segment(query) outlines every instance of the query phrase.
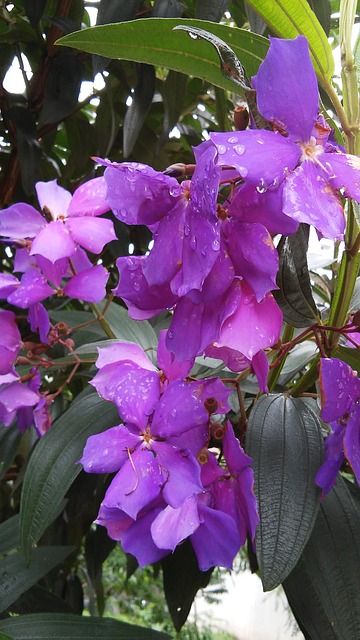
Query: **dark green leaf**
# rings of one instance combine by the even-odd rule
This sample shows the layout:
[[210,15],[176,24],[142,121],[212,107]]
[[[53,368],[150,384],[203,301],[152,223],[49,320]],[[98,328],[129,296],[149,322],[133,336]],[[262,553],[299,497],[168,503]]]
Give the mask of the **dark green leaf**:
[[301,224],[297,232],[287,237],[282,237],[277,247],[279,255],[279,270],[277,276],[277,284],[280,290],[274,291],[274,295],[283,313],[285,321],[290,325],[296,327],[306,327],[319,321],[318,311],[312,296],[311,285],[306,256],[308,244],[309,229],[307,225]]
[[318,517],[310,539],[298,564],[283,584],[291,606],[297,619],[311,640],[357,640],[360,636],[360,610],[358,604],[358,598],[360,591],[360,573],[358,569],[360,562],[360,489],[339,476],[337,484],[326,497],[321,505]]
[[54,519],[68,489],[81,470],[81,466],[77,462],[81,456],[85,444],[88,437],[93,434],[99,433],[119,422],[119,416],[113,404],[103,401],[96,393],[85,392],[75,400],[67,411],[54,423],[49,431],[42,438],[37,445],[29,461],[24,480],[21,508],[21,535],[22,545],[26,559],[30,559],[33,548],[47,527]]
[[62,599],[38,584],[34,584],[30,589],[26,591],[15,601],[11,605],[11,612],[22,615],[32,613],[54,612],[57,613],[73,613],[70,606]]
[[251,413],[246,434],[246,451],[253,459],[255,482],[255,491],[258,501],[260,521],[256,536],[256,549],[264,590],[271,590],[281,583],[287,577],[299,560],[314,525],[319,506],[320,491],[313,481],[322,462],[323,446],[320,423],[316,402],[309,403],[300,398],[293,398],[282,395],[262,396]]
[[51,66],[47,78],[44,100],[44,105],[40,115],[40,122],[42,126],[50,123],[59,122],[67,117],[77,106],[81,82],[84,74],[84,64],[79,58],[71,52],[65,51],[52,58]]
[[155,89],[155,68],[151,65],[139,64],[137,67],[137,81],[132,98],[132,103],[128,108],[124,119],[123,130],[123,154],[126,159],[131,153],[139,135],[143,124],[151,105]]
[[16,454],[21,440],[22,435],[17,426],[17,424],[13,424],[12,426],[6,427],[0,425],[0,480],[4,477]]
[[360,309],[360,278],[359,276],[356,280],[349,307],[349,312],[354,313]]
[[41,149],[38,140],[35,118],[28,110],[22,107],[15,105],[8,112],[9,118],[14,122],[16,127],[17,145],[18,154],[20,166],[22,187],[27,195],[33,194],[34,186],[38,178],[38,174],[41,155]]
[[[201,78],[215,85],[234,92],[234,84],[223,76],[219,68],[217,53],[207,42],[194,40],[180,31],[173,31],[174,27],[180,24],[178,19],[164,18],[145,18],[124,23],[84,29],[76,34],[71,34],[59,40],[58,44],[114,58],[130,60],[163,66],[185,74]],[[211,32],[229,45],[246,70],[248,77],[256,74],[258,67],[264,58],[269,46],[267,39],[247,31],[210,22],[181,18],[181,24],[190,27],[195,27]]]
[[[152,327],[148,321],[136,321],[130,318],[126,310],[115,303],[111,303],[106,311],[104,319],[116,339],[122,341],[138,343],[148,354],[150,358],[153,358],[156,351],[158,341],[155,333]],[[102,309],[103,303],[97,306]]]
[[197,0],[196,4],[195,15],[196,19],[206,20],[214,22],[219,22],[228,8],[229,0]]
[[176,18],[181,16],[183,12],[184,7],[179,0],[155,0],[152,15],[153,17],[172,18]]
[[64,561],[64,560],[74,549],[74,547],[40,547],[35,550],[33,556],[30,566],[26,564],[25,557],[22,552],[13,553],[4,558],[0,562],[0,612],[4,611],[10,607],[11,603],[18,599],[20,595],[26,591],[53,568]]
[[330,29],[331,23],[331,13],[332,13],[330,0],[307,0],[311,8],[315,14],[324,31],[327,36],[329,36]]
[[4,554],[17,547],[20,545],[19,517],[19,513],[1,523],[0,528],[0,554]]
[[187,540],[177,547],[173,553],[165,557],[161,562],[163,573],[165,595],[170,614],[175,628],[178,632],[186,621],[194,599],[198,590],[207,586],[209,582],[213,569],[203,572],[199,570],[197,558],[189,540]]
[[[135,16],[143,0],[128,0],[124,1],[114,0],[101,0],[98,9],[96,24],[99,25],[104,25],[132,20]],[[94,71],[94,75],[104,69],[108,62],[108,58],[103,56],[94,56],[93,65]]]
[[181,115],[188,81],[188,76],[174,71],[170,70],[161,88],[164,106],[164,112],[163,130],[158,147],[159,148],[166,143],[169,133],[177,123]]
[[317,353],[317,347],[316,343],[309,340],[308,340],[296,345],[288,355],[279,377],[279,383],[284,384],[294,376],[297,372],[303,370],[306,364],[307,364],[314,359]]
[[245,4],[246,15],[248,19],[250,26],[251,31],[260,35],[262,35],[266,29],[267,25],[265,20],[258,15],[252,8]]
[[46,0],[23,0],[24,9],[29,20],[31,25],[35,28],[42,17],[46,4]]
[[0,631],[8,632],[14,640],[60,640],[70,640],[74,639],[93,640],[171,640],[169,635],[156,631],[114,620],[110,618],[84,617],[68,614],[34,614],[0,621]]

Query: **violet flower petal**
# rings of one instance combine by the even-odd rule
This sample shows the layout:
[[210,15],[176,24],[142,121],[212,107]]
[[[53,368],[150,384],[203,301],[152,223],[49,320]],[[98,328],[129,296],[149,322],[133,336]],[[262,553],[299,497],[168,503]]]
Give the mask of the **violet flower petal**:
[[10,372],[17,357],[22,343],[20,332],[16,323],[16,317],[13,312],[6,310],[0,310],[0,376]]
[[107,212],[110,208],[109,204],[106,201],[106,195],[107,187],[104,176],[89,180],[77,188],[74,192],[67,210],[67,215],[71,217],[76,216],[97,216]]
[[103,265],[97,265],[82,271],[74,276],[63,288],[64,294],[76,299],[94,303],[100,302],[106,296],[106,289],[105,289],[109,274]]
[[142,442],[140,435],[136,436],[129,431],[125,425],[117,425],[101,433],[88,437],[81,459],[79,461],[83,466],[85,471],[91,473],[111,473],[120,469],[123,464],[129,459],[128,449],[133,450]]
[[[279,39],[270,37],[270,47],[265,59],[259,68],[256,79],[257,103],[260,112],[264,118],[273,122],[281,128],[285,127],[287,132],[296,140],[307,141],[311,134],[319,109],[318,85],[314,69],[311,61],[307,39],[303,36],[299,36],[292,40]],[[291,82],[291,90],[284,91],[285,82]]]
[[179,381],[174,381],[169,384],[155,409],[151,430],[152,434],[170,439],[173,435],[176,436],[190,429],[208,421],[208,415],[201,402],[195,395],[195,391],[190,383]]
[[157,562],[170,553],[170,549],[159,549],[154,543],[151,534],[151,527],[154,520],[161,511],[163,507],[156,507],[143,515],[141,514],[137,519],[124,533],[121,540],[121,544],[124,551],[133,555],[137,560],[140,567]]
[[345,455],[353,470],[358,484],[360,485],[360,404],[355,404],[354,408],[350,414],[345,430],[344,439],[344,449]]
[[[339,197],[330,185],[327,177],[323,170],[310,160],[306,160],[293,173],[288,176],[285,182],[283,194],[283,213],[299,222],[303,222],[314,225],[322,237],[333,239],[342,239],[345,226],[343,208]],[[325,154],[320,156],[321,160]]]
[[340,153],[328,153],[320,158],[326,168],[330,171],[329,181],[332,186],[337,189],[344,189],[346,196],[354,199],[359,202],[360,200],[360,160],[358,156]]
[[18,203],[0,211],[0,236],[12,239],[14,240],[28,238],[34,238],[47,224],[42,215],[35,209],[31,206],[25,203]]
[[57,184],[57,180],[45,182],[37,182],[35,185],[36,192],[41,209],[47,208],[51,214],[54,221],[60,216],[65,216],[71,201],[72,196],[70,192]]
[[180,507],[184,500],[194,493],[200,493],[203,489],[200,479],[200,464],[188,450],[180,450],[166,442],[158,442],[154,441],[152,444],[152,449],[156,454],[156,460],[160,467],[166,475],[166,481],[163,487],[162,492],[164,500],[174,508]]
[[198,560],[199,570],[206,571],[214,566],[219,566],[231,569],[234,558],[240,547],[240,537],[234,520],[227,514],[210,508],[204,505],[199,505],[199,510],[203,522],[197,530],[191,535],[190,539]]
[[50,330],[50,321],[49,316],[44,306],[40,303],[36,303],[30,306],[28,314],[28,321],[33,332],[39,331],[40,340],[43,344],[48,342],[48,334]]
[[349,365],[336,358],[320,359],[320,380],[321,402],[322,407],[321,418],[326,422],[332,422],[341,418],[349,411],[356,399],[360,397],[360,381],[356,374]]
[[95,254],[99,254],[107,243],[117,239],[115,233],[112,221],[105,218],[98,218],[94,216],[70,217],[64,223],[67,231],[69,231],[71,236],[74,241],[87,250]]
[[192,534],[200,525],[200,521],[198,513],[197,495],[192,495],[185,499],[180,507],[176,508],[168,506],[160,512],[151,525],[151,536],[156,546],[161,549],[169,549],[173,552],[178,544],[179,544]]
[[315,478],[315,482],[322,490],[322,496],[326,495],[331,489],[335,485],[338,473],[342,465],[344,458],[343,443],[345,431],[345,426],[340,426],[335,421],[332,425],[332,433],[328,435],[325,441],[324,448],[325,453],[324,457],[324,461],[317,473]]
[[152,363],[145,352],[138,344],[125,342],[118,342],[104,348],[98,348],[98,358],[96,362],[97,369],[100,369],[106,365],[121,362],[126,360],[135,363],[138,367],[152,371],[158,371]]
[[36,269],[31,269],[22,275],[20,284],[14,292],[7,298],[9,303],[22,308],[27,308],[36,303],[45,299],[53,294],[52,288],[48,285],[45,277]]
[[194,363],[194,358],[181,363],[177,360],[176,356],[169,351],[166,347],[166,337],[167,331],[164,330],[160,332],[157,354],[157,358],[159,367],[162,370],[166,377],[170,382],[174,380],[180,380],[186,378],[190,372]]
[[70,257],[76,251],[76,245],[61,219],[51,222],[43,229],[40,232],[33,241],[31,246],[30,255],[40,254],[53,263],[62,258]]
[[100,506],[99,512],[95,523],[105,527],[107,530],[109,537],[115,540],[121,540],[123,535],[128,528],[133,524],[134,520],[120,509],[108,507],[102,503]]

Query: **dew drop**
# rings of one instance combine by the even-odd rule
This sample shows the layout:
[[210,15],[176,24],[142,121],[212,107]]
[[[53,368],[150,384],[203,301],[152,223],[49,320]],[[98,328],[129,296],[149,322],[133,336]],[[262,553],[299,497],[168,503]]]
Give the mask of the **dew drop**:
[[228,138],[228,142],[231,144],[236,144],[238,141],[238,137],[236,136],[231,136]]
[[248,169],[246,167],[240,166],[239,165],[238,170],[242,178],[246,178],[246,177],[248,174]]
[[245,151],[245,146],[239,144],[234,146],[234,151],[239,155],[243,155]]
[[211,244],[213,250],[215,251],[219,251],[220,247],[220,243],[219,240],[215,239],[214,241],[213,239],[212,246]]
[[204,258],[207,254],[207,246],[204,246],[201,251],[202,256],[204,256]]
[[258,193],[264,193],[266,192],[268,188],[267,184],[263,178],[261,178],[258,185],[257,185],[256,189]]
[[218,145],[217,148],[219,154],[222,154],[226,153],[227,149],[224,145]]
[[178,195],[179,193],[179,186],[175,185],[173,186],[171,186],[169,190],[169,194],[174,197]]
[[184,228],[184,232],[185,236],[189,236],[190,232],[190,228],[189,224],[185,224]]
[[169,330],[168,331],[167,336],[169,339],[173,339],[174,336],[173,331]]
[[197,246],[197,240],[196,236],[193,236],[190,241],[190,245],[193,250],[195,250]]
[[135,291],[139,291],[140,289],[140,283],[138,282],[134,282],[133,285],[133,289],[134,287]]
[[171,416],[175,418],[177,414],[177,409],[175,408],[173,408],[170,413],[171,413]]

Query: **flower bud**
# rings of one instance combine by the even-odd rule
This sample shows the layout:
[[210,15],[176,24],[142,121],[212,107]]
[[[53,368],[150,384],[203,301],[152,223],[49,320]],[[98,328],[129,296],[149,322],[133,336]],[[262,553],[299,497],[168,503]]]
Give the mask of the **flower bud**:
[[235,128],[239,131],[242,131],[246,129],[248,125],[249,121],[249,112],[246,106],[244,105],[239,105],[235,107],[233,116]]
[[211,421],[210,424],[210,435],[211,439],[218,441],[222,440],[225,432],[225,428],[224,425],[218,422]]
[[200,450],[197,457],[198,462],[202,465],[207,463],[209,459],[209,454],[210,456],[208,449],[205,447],[204,447],[200,449]]
[[205,409],[207,410],[209,414],[211,414],[215,413],[218,407],[218,403],[215,397],[210,397],[205,400],[204,405]]

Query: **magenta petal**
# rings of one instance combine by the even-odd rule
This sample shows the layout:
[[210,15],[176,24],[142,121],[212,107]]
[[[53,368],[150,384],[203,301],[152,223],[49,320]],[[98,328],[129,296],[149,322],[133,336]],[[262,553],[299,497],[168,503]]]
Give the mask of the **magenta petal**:
[[225,414],[231,410],[228,400],[232,390],[226,387],[222,381],[218,378],[207,378],[191,383],[196,394],[204,405],[208,399],[215,399],[217,405],[214,413],[219,414]]
[[215,343],[208,346],[205,351],[205,356],[217,359],[222,360],[229,369],[234,372],[239,372],[244,370],[251,365],[251,361],[238,351],[230,348],[226,346],[220,347],[216,346],[216,343]]
[[36,303],[45,299],[53,294],[53,289],[48,285],[45,277],[36,269],[31,269],[22,276],[19,287],[7,298],[9,303],[22,308],[27,308]]
[[261,302],[257,302],[254,294],[248,286],[243,283],[243,295],[236,311],[224,323],[221,329],[220,335],[214,346],[219,347],[228,347],[244,355],[251,360],[254,355],[261,349],[272,346],[279,338],[282,322],[282,314],[271,293],[267,294],[265,298]]
[[100,396],[107,400],[115,403],[122,418],[126,421],[141,427],[146,427],[148,415],[150,416],[158,402],[160,391],[160,382],[159,375],[155,372],[143,369],[134,364],[127,361],[120,362],[103,366],[91,381],[92,386],[96,388]]
[[101,301],[105,297],[106,291],[105,287],[108,279],[108,271],[101,265],[98,265],[82,271],[73,277],[65,286],[63,290],[64,294],[76,299],[80,299],[84,301],[96,303]]
[[255,185],[246,183],[238,189],[228,211],[229,216],[234,216],[242,222],[255,223],[261,223],[272,234],[276,234],[280,233],[286,235],[293,233],[297,230],[299,223],[286,215],[282,212],[283,182],[278,188],[272,190],[268,189],[262,193],[257,190]]
[[152,363],[142,348],[137,344],[122,342],[117,342],[105,348],[98,348],[98,358],[95,365],[100,369],[106,365],[110,364],[119,363],[126,360],[134,363],[141,368],[151,371],[158,371]]
[[96,216],[104,213],[108,211],[110,207],[105,198],[107,189],[106,183],[104,177],[97,177],[86,182],[78,187],[74,192],[67,210],[68,216]]
[[326,495],[331,489],[335,485],[338,473],[342,465],[344,458],[343,443],[345,431],[345,427],[334,423],[332,425],[333,432],[325,439],[325,455],[323,465],[319,468],[314,482],[322,489],[322,495]]
[[[278,255],[273,243],[270,235],[263,225],[256,223],[242,223],[234,219],[228,220],[224,227],[224,233],[229,254],[235,268],[235,275],[240,276],[250,285],[255,294],[258,301],[264,298],[265,294],[272,290],[277,288],[276,281],[276,276],[278,269]],[[260,254],[261,260],[258,259]]]
[[275,189],[280,185],[288,171],[293,169],[297,164],[301,154],[301,148],[290,140],[275,132],[264,130],[248,130],[235,133],[211,133],[210,138],[216,146],[219,155],[218,162],[220,166],[229,165],[235,167],[241,176],[248,182],[258,186],[259,192],[264,192],[269,188]]
[[161,402],[157,406],[154,413],[152,427],[152,434],[167,438],[181,434],[194,427],[207,422],[208,416],[200,400],[196,397],[195,390],[190,383],[179,381],[174,381],[169,384],[161,398]]
[[105,527],[107,530],[109,537],[115,540],[120,540],[127,529],[133,524],[134,520],[131,518],[121,510],[116,508],[110,508],[103,504],[101,504],[97,518],[95,523]]
[[39,395],[20,382],[13,382],[0,388],[0,404],[3,406],[7,413],[11,413],[16,410],[22,407],[27,407],[34,406],[39,400]]
[[57,184],[57,180],[46,182],[37,182],[35,186],[38,199],[41,209],[46,208],[51,214],[54,221],[60,216],[66,215],[72,197],[70,192]]
[[360,408],[359,404],[356,404],[348,420],[344,436],[344,449],[345,455],[353,470],[358,484],[360,485]]
[[62,221],[58,220],[49,223],[37,236],[34,240],[33,239],[30,255],[34,255],[39,254],[53,263],[62,258],[69,257],[76,251],[76,245],[70,235]]
[[161,549],[171,549],[173,552],[177,546],[197,529],[200,524],[198,513],[197,498],[195,494],[187,498],[179,508],[175,509],[168,505],[164,510],[160,512],[151,525],[151,534],[155,545]]
[[128,449],[133,450],[141,441],[140,435],[137,436],[133,434],[123,425],[118,425],[98,434],[88,437],[81,459],[79,461],[83,466],[85,471],[92,473],[111,473],[118,470],[128,460],[129,456]]
[[116,261],[120,276],[120,280],[118,285],[113,291],[114,295],[119,296],[125,302],[128,307],[130,317],[139,320],[150,318],[164,309],[173,307],[178,298],[170,291],[169,283],[162,287],[150,287],[143,273],[143,269],[145,257],[123,257]]
[[43,343],[47,343],[48,339],[47,337],[50,330],[50,321],[49,316],[44,306],[40,303],[36,303],[30,306],[28,314],[28,321],[33,332],[39,331],[40,341]]
[[[319,109],[319,102],[317,81],[314,69],[311,61],[307,39],[303,36],[299,36],[293,40],[270,38],[270,48],[263,63],[259,67],[256,79],[257,102],[260,113],[268,120],[285,129],[296,141],[301,140],[307,142],[311,134]],[[291,82],[291,90],[284,91],[284,86]]]
[[266,354],[263,350],[259,350],[254,356],[252,360],[252,367],[255,374],[258,380],[260,393],[261,392],[269,393],[269,390],[267,386],[267,382],[269,371],[269,362],[267,358]]
[[22,343],[20,332],[16,323],[14,312],[4,310],[0,310],[0,376],[10,372],[16,359]]
[[160,332],[157,354],[157,358],[159,367],[163,372],[169,381],[184,379],[190,372],[194,363],[194,359],[193,359],[180,363],[175,356],[166,347],[166,339],[167,331],[164,330]]
[[204,491],[200,479],[200,464],[189,451],[180,450],[165,442],[158,442],[154,441],[152,448],[156,453],[156,460],[160,467],[166,475],[166,482],[163,487],[162,494],[166,502],[175,508],[180,507],[184,500],[193,494]]
[[336,358],[326,359],[322,358],[320,361],[320,380],[321,402],[322,406],[321,417],[325,422],[332,422],[341,418],[349,411],[356,399],[360,397],[360,381],[356,372],[352,370],[350,366]]
[[34,238],[47,223],[40,213],[31,206],[24,203],[18,203],[8,208],[0,211],[0,236],[13,239]]
[[124,551],[134,556],[137,560],[140,567],[157,562],[165,556],[169,554],[169,549],[159,549],[154,543],[151,533],[151,525],[156,517],[162,509],[162,507],[157,507],[140,516],[137,519],[126,531],[123,535],[121,540],[121,544]]
[[328,178],[331,185],[337,189],[344,189],[345,195],[358,201],[360,201],[360,160],[358,156],[351,155],[338,152],[339,153],[327,153],[321,156],[321,161],[328,173]]
[[0,298],[6,299],[11,294],[18,288],[20,283],[17,277],[11,274],[4,273],[0,273]]
[[[323,170],[310,160],[305,160],[285,181],[283,196],[283,213],[299,222],[304,222],[314,226],[323,237],[331,239],[342,239],[345,226],[345,222],[342,204],[337,194],[331,186]],[[324,158],[325,154],[321,154],[320,159]]]
[[199,570],[206,571],[214,566],[219,566],[231,569],[233,561],[240,548],[240,537],[234,520],[228,515],[220,511],[215,510],[203,505],[199,505],[199,511],[203,521],[196,531],[192,534],[190,539],[198,560]]
[[105,244],[113,240],[116,240],[116,237],[112,221],[105,218],[100,218],[89,216],[82,216],[80,217],[69,217],[65,222],[65,226],[72,236],[73,240],[90,252],[97,254],[101,252]]
[[135,519],[141,509],[149,504],[159,496],[161,488],[167,480],[167,474],[159,466],[153,452],[146,449],[138,449],[131,455],[131,459],[127,460],[112,481],[106,493],[104,500],[104,504],[109,507],[116,507],[121,509],[130,516]]
[[174,208],[180,196],[181,189],[176,179],[156,171],[147,165],[136,163],[127,163],[117,164],[108,165],[104,175],[107,185],[107,200],[116,217],[127,224],[133,225],[142,224],[150,226],[157,222]]

